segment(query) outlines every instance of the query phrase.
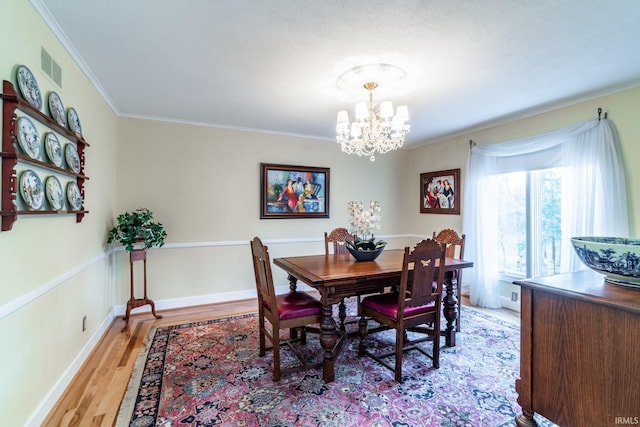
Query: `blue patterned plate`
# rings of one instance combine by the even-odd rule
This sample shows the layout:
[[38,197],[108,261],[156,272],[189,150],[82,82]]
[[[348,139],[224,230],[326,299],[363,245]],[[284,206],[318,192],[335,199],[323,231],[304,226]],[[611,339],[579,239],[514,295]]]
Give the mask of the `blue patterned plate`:
[[42,108],[42,96],[37,81],[29,68],[24,65],[20,65],[17,70],[17,80],[20,91],[24,99],[35,108],[39,110]]
[[76,147],[73,143],[68,143],[65,147],[65,158],[67,165],[73,172],[78,173],[80,172],[80,161],[78,153]]
[[43,204],[44,198],[45,197],[43,185],[41,180],[37,174],[33,170],[27,169],[20,174],[20,194],[27,206],[34,210],[40,210]]
[[31,119],[25,116],[21,116],[18,120],[17,124],[18,132],[17,138],[20,146],[25,153],[30,157],[34,159],[38,159],[40,155],[40,148],[39,133]]
[[45,138],[45,151],[51,163],[58,167],[62,167],[62,150],[61,145],[57,137],[53,132],[48,132]]
[[82,137],[82,131],[80,122],[79,117],[75,109],[73,108],[69,108],[67,112],[69,125],[70,130],[75,133],[76,136],[81,137]]
[[59,95],[55,92],[51,92],[49,95],[49,110],[52,118],[61,126],[65,128],[67,127],[67,118],[66,118],[64,106]]
[[67,193],[67,199],[72,210],[76,211],[81,209],[82,205],[82,197],[78,186],[76,182],[72,181],[67,184],[66,195]]
[[49,176],[46,180],[45,185],[46,191],[46,195],[47,199],[53,210],[58,210],[62,209],[64,202],[63,190],[61,185],[58,179],[54,176]]

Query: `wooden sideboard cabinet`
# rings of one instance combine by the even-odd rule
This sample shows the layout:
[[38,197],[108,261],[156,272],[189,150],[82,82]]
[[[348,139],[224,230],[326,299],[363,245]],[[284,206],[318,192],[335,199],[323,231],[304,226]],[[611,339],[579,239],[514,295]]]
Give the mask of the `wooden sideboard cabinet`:
[[521,287],[521,349],[520,378],[516,382],[519,403],[523,413],[515,418],[518,426],[537,426],[532,414],[536,413],[563,427],[640,425],[640,289],[605,283],[602,276],[590,270],[513,282]]

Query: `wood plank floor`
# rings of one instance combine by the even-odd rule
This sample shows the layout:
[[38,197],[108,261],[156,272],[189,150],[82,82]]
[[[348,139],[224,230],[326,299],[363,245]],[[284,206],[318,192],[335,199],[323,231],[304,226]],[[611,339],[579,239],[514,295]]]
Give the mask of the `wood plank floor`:
[[[124,324],[121,317],[117,318],[101,340],[46,419],[42,425],[47,426],[112,426],[117,416],[121,401],[125,393],[134,365],[150,327],[176,324],[256,312],[257,304],[255,299],[162,311],[163,319],[156,319],[149,313],[133,314],[129,324],[129,332],[120,332]],[[510,321],[519,322],[519,313],[508,310],[486,310],[492,314]],[[468,305],[468,300],[463,296],[463,304]]]

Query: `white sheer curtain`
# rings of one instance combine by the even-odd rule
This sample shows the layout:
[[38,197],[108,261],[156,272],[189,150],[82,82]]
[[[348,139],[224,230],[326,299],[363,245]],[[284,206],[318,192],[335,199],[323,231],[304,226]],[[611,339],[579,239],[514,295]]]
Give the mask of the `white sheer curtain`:
[[465,257],[474,261],[474,268],[465,270],[465,280],[470,286],[470,298],[472,303],[483,307],[496,308],[501,306],[496,259],[494,255],[497,249],[497,218],[490,194],[497,189],[493,182],[496,175],[508,172],[525,171],[564,166],[568,172],[563,176],[562,205],[562,236],[561,271],[566,272],[583,268],[582,263],[576,258],[569,237],[590,235],[628,236],[628,217],[625,180],[621,159],[611,126],[607,119],[593,119],[548,133],[498,144],[476,144],[470,151],[464,197],[463,231],[466,235]]

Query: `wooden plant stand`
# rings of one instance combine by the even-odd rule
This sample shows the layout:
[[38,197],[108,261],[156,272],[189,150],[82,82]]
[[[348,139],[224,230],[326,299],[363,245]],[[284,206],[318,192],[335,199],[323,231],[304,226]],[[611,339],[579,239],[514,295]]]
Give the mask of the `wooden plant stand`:
[[[158,319],[162,319],[161,315],[156,314],[154,302],[148,298],[147,293],[146,254],[146,249],[135,249],[130,252],[130,298],[127,303],[126,309],[126,313],[123,319],[125,322],[122,332],[128,331],[128,326],[131,310],[146,305],[150,305],[153,316]],[[135,298],[134,291],[134,262],[143,260],[144,282],[144,294],[143,298]]]

